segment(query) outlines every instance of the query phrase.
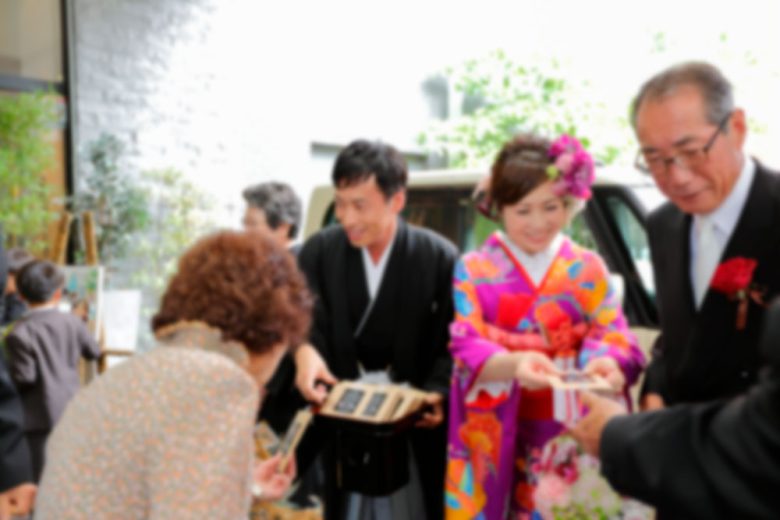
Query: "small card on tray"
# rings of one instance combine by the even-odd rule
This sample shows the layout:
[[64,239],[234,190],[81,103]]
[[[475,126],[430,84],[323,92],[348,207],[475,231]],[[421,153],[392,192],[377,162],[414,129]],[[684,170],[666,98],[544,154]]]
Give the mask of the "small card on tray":
[[611,387],[607,381],[601,376],[590,374],[577,370],[563,371],[560,375],[550,376],[550,384],[555,389],[570,390],[609,391]]

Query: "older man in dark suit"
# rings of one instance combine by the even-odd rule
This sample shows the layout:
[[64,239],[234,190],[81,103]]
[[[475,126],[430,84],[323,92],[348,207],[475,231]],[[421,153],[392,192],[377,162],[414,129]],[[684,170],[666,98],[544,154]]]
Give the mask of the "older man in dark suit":
[[640,145],[637,166],[651,175],[669,201],[650,216],[648,226],[657,291],[661,330],[643,390],[643,405],[647,410],[684,402],[698,402],[738,395],[756,383],[761,363],[757,343],[766,301],[780,292],[780,177],[742,152],[747,133],[746,114],[734,105],[731,85],[718,69],[706,63],[694,62],[677,65],[658,74],[644,84],[633,104],[633,122]]
[[657,505],[659,518],[775,518],[779,507],[776,490],[767,491],[767,481],[775,488],[780,481],[778,454],[780,447],[780,418],[776,402],[779,396],[777,372],[746,397],[724,406],[723,399],[746,393],[767,366],[759,351],[759,336],[767,302],[780,290],[780,177],[742,152],[747,133],[746,114],[734,105],[732,87],[718,69],[704,62],[679,64],[656,75],[643,85],[633,104],[633,122],[640,145],[637,166],[651,175],[659,188],[671,201],[650,215],[648,227],[657,292],[661,331],[647,375],[642,400],[644,409],[664,411],[612,420],[601,435],[606,421],[619,412],[613,405],[592,396],[584,398],[592,412],[573,431],[593,451],[600,445],[604,472],[616,489]]

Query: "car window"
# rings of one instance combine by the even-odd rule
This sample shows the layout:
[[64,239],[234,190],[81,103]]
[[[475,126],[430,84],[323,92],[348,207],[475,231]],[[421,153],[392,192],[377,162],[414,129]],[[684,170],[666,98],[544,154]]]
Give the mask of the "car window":
[[408,223],[435,230],[447,238],[462,250],[470,243],[475,216],[470,199],[470,190],[461,188],[439,188],[432,189],[418,189],[410,188],[407,193],[407,204],[402,214]]
[[629,186],[632,192],[640,202],[646,213],[650,213],[668,200],[665,197],[654,184],[645,184],[643,185],[635,185]]
[[606,199],[606,206],[611,214],[626,247],[633,260],[642,283],[648,295],[655,298],[655,289],[648,237],[645,229],[635,212],[631,209],[624,198],[610,195]]

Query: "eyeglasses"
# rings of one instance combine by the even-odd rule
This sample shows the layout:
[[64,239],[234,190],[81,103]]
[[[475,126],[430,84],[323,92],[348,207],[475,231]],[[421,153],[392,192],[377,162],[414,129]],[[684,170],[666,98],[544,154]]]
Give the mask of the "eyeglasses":
[[635,167],[643,173],[659,176],[667,175],[670,166],[674,163],[679,167],[688,170],[694,169],[700,166],[706,162],[710,150],[714,144],[719,134],[724,131],[726,125],[732,114],[730,111],[722,120],[713,134],[705,145],[700,148],[693,148],[680,150],[670,157],[665,157],[658,155],[647,155],[640,150],[637,155],[635,162]]

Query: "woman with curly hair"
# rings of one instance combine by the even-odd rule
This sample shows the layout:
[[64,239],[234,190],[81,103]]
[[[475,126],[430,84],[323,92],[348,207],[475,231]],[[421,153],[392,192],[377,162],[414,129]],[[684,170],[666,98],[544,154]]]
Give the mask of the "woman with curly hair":
[[485,213],[503,223],[503,230],[491,235],[479,250],[464,255],[456,266],[454,276],[455,321],[451,324],[451,350],[455,362],[451,384],[446,502],[447,519],[539,519],[535,500],[539,479],[537,471],[545,445],[565,430],[563,420],[570,420],[577,405],[573,393],[550,388],[551,378],[571,369],[601,375],[615,393],[623,396],[643,368],[644,358],[628,328],[603,260],[595,253],[581,247],[561,233],[568,221],[589,196],[595,170],[590,156],[576,140],[566,135],[553,142],[531,136],[520,136],[505,144],[492,166]]
[[279,457],[253,467],[253,427],[262,390],[290,345],[298,344],[309,328],[311,298],[291,256],[266,235],[224,232],[202,239],[183,255],[151,324],[161,345],[110,370],[76,395],[48,441],[48,455],[36,506],[36,518],[45,519],[247,519],[252,491],[262,499],[276,499],[289,487],[293,470],[278,473]]

